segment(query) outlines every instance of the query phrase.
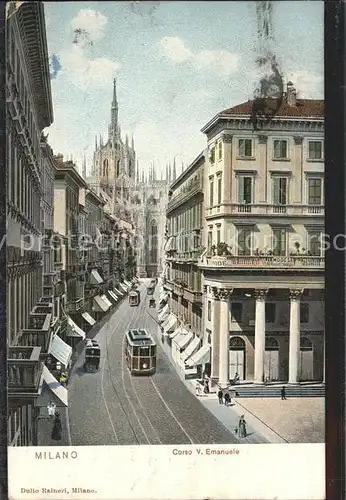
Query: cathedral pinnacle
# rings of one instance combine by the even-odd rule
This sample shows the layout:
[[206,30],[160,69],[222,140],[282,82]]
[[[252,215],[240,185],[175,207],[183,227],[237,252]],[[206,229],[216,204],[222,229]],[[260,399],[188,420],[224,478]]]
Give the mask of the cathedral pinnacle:
[[113,84],[113,97],[111,109],[111,122],[109,128],[109,138],[111,138],[117,135],[118,129],[118,105],[117,98],[116,83],[116,79],[114,79]]

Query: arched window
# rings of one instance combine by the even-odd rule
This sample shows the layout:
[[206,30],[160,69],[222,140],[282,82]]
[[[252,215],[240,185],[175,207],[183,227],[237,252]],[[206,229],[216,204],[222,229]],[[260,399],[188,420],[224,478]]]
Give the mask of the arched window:
[[229,343],[229,347],[230,349],[239,350],[244,349],[245,351],[245,342],[242,338],[238,337],[231,337]]
[[277,350],[279,349],[279,345],[277,340],[275,338],[271,337],[266,337],[265,342],[265,349],[268,350]]
[[153,264],[157,263],[158,259],[157,254],[158,254],[157,243],[158,245],[157,234],[157,223],[154,219],[151,223],[150,234],[150,259],[152,264]]
[[103,177],[108,177],[108,159],[105,159],[103,162],[103,174],[102,172]]
[[312,343],[310,339],[306,337],[301,337],[300,342],[300,350],[303,350],[308,351],[312,350]]

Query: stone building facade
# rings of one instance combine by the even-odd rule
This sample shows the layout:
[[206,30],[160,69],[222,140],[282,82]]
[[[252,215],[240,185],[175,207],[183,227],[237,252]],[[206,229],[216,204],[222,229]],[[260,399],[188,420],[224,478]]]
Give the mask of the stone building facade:
[[[43,296],[43,252],[42,248],[43,212],[41,205],[43,197],[43,163],[41,145],[41,132],[53,122],[53,115],[43,6],[42,2],[25,2],[17,9],[13,2],[7,5],[6,40],[6,79],[7,179],[8,219],[7,238],[7,316],[8,362],[8,444],[16,446],[32,444],[36,442],[36,416],[35,399],[38,395],[43,366],[41,353],[47,350],[52,332],[52,307],[40,303]],[[44,213],[50,218],[49,199],[46,195]]]
[[203,335],[205,344],[211,346],[211,379],[225,386],[237,373],[241,379],[259,383],[278,380],[295,384],[301,381],[322,381],[324,377],[324,264],[323,241],[324,215],[323,183],[324,173],[323,141],[324,137],[324,101],[299,99],[290,81],[283,101],[271,123],[260,123],[259,129],[255,130],[251,121],[252,101],[244,103],[219,113],[202,129],[208,140],[208,155],[205,171],[206,188],[204,245],[207,249],[198,263],[204,275],[205,319]]

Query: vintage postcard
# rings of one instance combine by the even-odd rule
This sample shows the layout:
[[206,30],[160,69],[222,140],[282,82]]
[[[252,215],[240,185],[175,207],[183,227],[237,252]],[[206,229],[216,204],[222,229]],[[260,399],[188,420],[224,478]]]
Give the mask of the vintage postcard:
[[322,1],[70,2],[10,1],[6,7],[7,205],[8,468],[10,500],[78,500],[321,499],[325,497],[325,437],[324,255],[329,243],[324,231],[324,6]]

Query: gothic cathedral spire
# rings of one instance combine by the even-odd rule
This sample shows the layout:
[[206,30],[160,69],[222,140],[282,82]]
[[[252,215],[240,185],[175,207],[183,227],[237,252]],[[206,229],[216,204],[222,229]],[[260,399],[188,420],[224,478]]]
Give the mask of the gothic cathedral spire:
[[114,79],[113,86],[113,97],[111,109],[111,121],[109,129],[109,138],[111,138],[117,136],[118,128],[118,105],[117,98],[116,83],[116,79]]

